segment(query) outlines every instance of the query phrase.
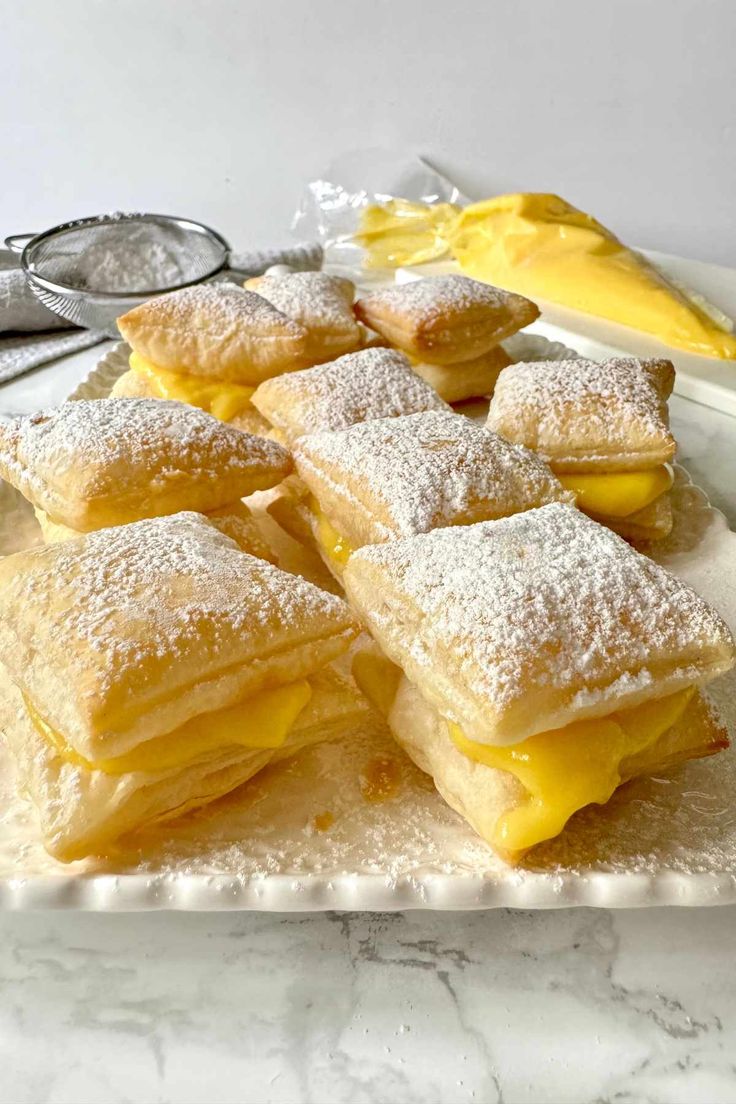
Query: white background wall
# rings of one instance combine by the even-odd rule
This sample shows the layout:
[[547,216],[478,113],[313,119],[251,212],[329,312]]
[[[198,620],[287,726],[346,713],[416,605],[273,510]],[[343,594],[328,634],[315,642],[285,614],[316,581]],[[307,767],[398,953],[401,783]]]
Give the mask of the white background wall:
[[269,0],[0,0],[0,181],[3,233],[38,229],[71,217],[115,209],[150,209],[190,215],[216,225],[239,247],[283,239],[303,183],[321,172],[334,154],[359,145],[398,144],[432,159],[475,197],[515,189],[556,191],[596,216],[631,243],[736,265],[736,2],[729,0]]

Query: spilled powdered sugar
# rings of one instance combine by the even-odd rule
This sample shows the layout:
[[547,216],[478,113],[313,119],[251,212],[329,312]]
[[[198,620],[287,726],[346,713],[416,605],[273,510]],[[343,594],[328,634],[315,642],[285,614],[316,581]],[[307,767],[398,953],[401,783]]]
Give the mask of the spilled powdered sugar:
[[312,470],[318,472],[318,481],[330,478],[330,469],[337,470],[340,488],[346,490],[370,511],[372,506],[388,515],[380,520],[387,536],[400,537],[426,532],[436,527],[498,517],[558,500],[569,501],[570,497],[543,461],[522,446],[512,445],[491,431],[485,430],[458,414],[443,411],[422,413],[361,423],[338,433],[323,433],[302,437],[295,447],[295,458],[306,483]]

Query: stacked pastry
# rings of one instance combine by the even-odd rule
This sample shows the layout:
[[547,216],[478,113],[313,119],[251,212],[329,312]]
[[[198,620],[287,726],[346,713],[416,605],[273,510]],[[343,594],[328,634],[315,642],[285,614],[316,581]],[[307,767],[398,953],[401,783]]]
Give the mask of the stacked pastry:
[[468,525],[478,521],[508,516],[552,502],[572,499],[544,462],[528,449],[514,445],[456,413],[448,410],[424,412],[400,417],[366,421],[337,432],[325,431],[300,437],[293,449],[299,475],[311,494],[307,502],[310,527],[324,561],[339,579],[353,551],[367,544],[378,544],[444,527]]
[[367,326],[407,354],[415,372],[427,380],[446,401],[453,402],[491,394],[500,371],[512,362],[500,343],[538,318],[539,310],[531,301],[519,295],[458,275],[444,275],[379,290],[359,299],[355,307],[357,317]]
[[670,464],[677,446],[669,428],[667,401],[673,387],[674,369],[670,361],[617,358],[601,363],[585,359],[514,364],[501,371],[490,406],[487,425],[510,441],[532,448],[549,463],[563,485],[574,493],[579,508],[628,539],[636,541],[661,539],[669,533],[673,524],[670,491],[674,476]]
[[[303,435],[320,431],[339,431],[362,422],[377,419],[393,419],[420,412],[451,410],[430,386],[413,372],[405,355],[395,350],[372,348],[348,354],[328,363],[291,373],[263,382],[253,395],[253,404],[270,424],[272,436],[292,448]],[[284,483],[269,508],[269,512],[288,533],[302,543],[311,543],[313,518],[307,485],[300,479],[291,478]]]
[[131,347],[130,368],[114,385],[112,396],[165,398],[187,402],[245,430],[260,432],[264,425],[250,401],[254,388],[264,379],[305,365],[309,337],[307,330],[258,294],[230,284],[204,284],[153,298],[118,319],[118,329]]
[[713,754],[729,744],[723,727],[701,693],[702,686],[734,664],[734,640],[718,615],[690,588],[608,530],[567,504],[554,503],[504,519],[457,527],[362,548],[351,556],[343,574],[347,595],[381,649],[382,657],[369,654],[356,659],[354,670],[359,683],[384,712],[394,736],[418,766],[432,776],[440,793],[502,857],[516,863],[531,847],[560,833],[572,814],[590,803],[605,804],[620,784],[636,775],[664,770],[684,760]]
[[234,789],[270,761],[353,726],[366,709],[359,697],[327,664],[343,653],[358,630],[345,602],[243,551],[199,514],[185,512],[93,532],[73,540],[10,556],[0,562],[0,657],[3,672],[2,729],[17,761],[20,782],[37,805],[47,850],[64,862],[107,851],[120,836],[157,820],[177,816]]
[[47,542],[71,539],[93,530],[190,509],[207,515],[211,522],[233,537],[245,550],[268,559],[270,554],[242,497],[278,484],[293,470],[290,454],[278,443],[245,433],[194,407],[179,402],[144,399],[103,399],[65,403],[60,407],[0,425],[0,474],[32,503]]

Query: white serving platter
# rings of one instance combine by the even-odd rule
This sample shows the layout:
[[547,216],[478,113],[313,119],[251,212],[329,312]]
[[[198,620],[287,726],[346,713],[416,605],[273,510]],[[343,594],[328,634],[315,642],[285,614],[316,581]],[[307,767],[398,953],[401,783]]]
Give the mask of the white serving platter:
[[[624,353],[645,356],[667,357],[673,361],[677,372],[674,390],[678,395],[736,417],[736,362],[700,356],[675,349],[640,331],[538,299],[542,317],[526,331],[574,346],[580,355],[599,360]],[[664,253],[641,250],[643,254],[670,278],[710,303],[730,318],[736,318],[736,269],[687,259]],[[396,275],[397,283],[415,279],[423,276],[460,270],[454,262],[438,262],[434,264],[398,269]]]
[[[279,766],[264,771],[244,787],[214,805],[140,837],[106,859],[63,865],[48,856],[40,843],[34,810],[18,793],[12,763],[0,747],[0,907],[11,909],[58,908],[110,911],[162,909],[205,910],[244,909],[289,912],[323,910],[478,909],[503,906],[530,909],[576,906],[635,907],[661,905],[711,905],[736,902],[736,750],[686,766],[669,776],[639,780],[622,788],[604,810],[592,806],[576,816],[559,839],[535,850],[524,868],[507,868],[435,792],[430,780],[410,763],[377,720],[362,727],[342,742],[320,745]],[[673,536],[656,556],[708,598],[736,628],[736,536],[680,468],[675,490],[677,524]],[[39,531],[28,504],[8,485],[0,483],[0,555],[39,543]],[[73,397],[102,397],[127,365],[127,348],[120,344],[109,351]],[[396,787],[384,801],[367,800],[365,781],[378,761],[389,765]],[[574,356],[568,347],[520,337],[513,353],[521,359]],[[714,695],[731,730],[736,737],[736,673],[715,684]],[[279,547],[288,568],[288,538]]]

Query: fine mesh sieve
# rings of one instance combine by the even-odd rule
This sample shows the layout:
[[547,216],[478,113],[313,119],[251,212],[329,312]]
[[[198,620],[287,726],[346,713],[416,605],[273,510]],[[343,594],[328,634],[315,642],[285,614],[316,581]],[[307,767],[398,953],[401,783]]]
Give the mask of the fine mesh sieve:
[[154,295],[196,284],[215,277],[229,267],[230,246],[220,234],[203,224],[191,220],[157,214],[135,213],[97,216],[63,224],[37,235],[15,235],[5,240],[8,248],[21,253],[21,264],[32,291],[47,308],[76,325],[118,336],[115,319]]

